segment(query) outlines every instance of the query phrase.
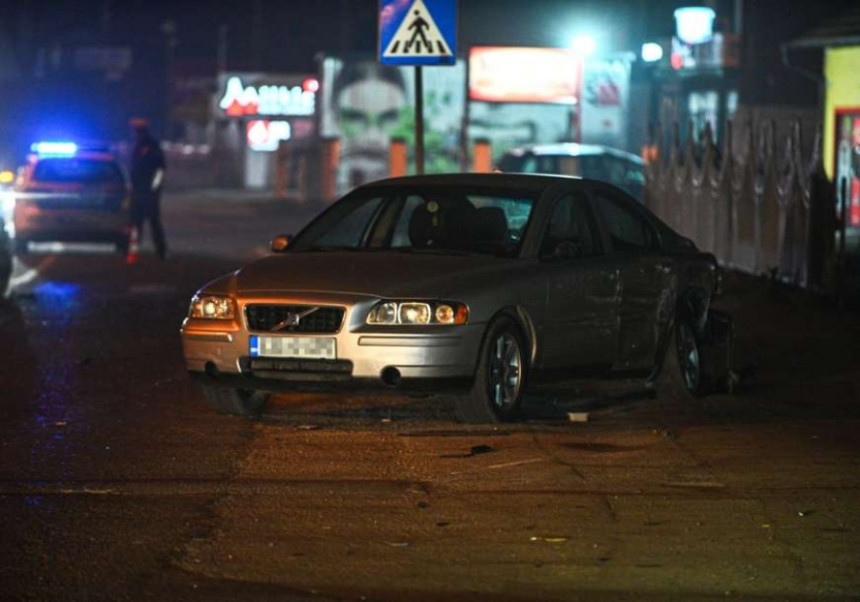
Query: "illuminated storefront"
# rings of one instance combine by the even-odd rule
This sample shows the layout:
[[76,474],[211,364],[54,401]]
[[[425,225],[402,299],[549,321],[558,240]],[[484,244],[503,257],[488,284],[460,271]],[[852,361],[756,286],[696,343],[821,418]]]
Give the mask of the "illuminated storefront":
[[314,76],[252,73],[225,73],[220,75],[218,91],[213,99],[214,113],[219,124],[218,147],[232,158],[238,183],[249,188],[267,188],[273,184],[275,154],[281,142],[314,138],[316,130],[316,117],[319,82]]
[[824,148],[825,166],[836,187],[839,202],[844,199],[847,208],[848,226],[854,228],[860,228],[860,80],[857,76],[857,70],[860,63],[860,45],[825,49],[826,99],[824,137]]

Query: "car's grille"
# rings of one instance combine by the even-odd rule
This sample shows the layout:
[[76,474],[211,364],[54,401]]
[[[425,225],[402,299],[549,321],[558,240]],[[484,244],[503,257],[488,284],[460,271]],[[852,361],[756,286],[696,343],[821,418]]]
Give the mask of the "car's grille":
[[335,333],[340,329],[345,311],[343,307],[320,307],[309,305],[298,306],[292,305],[274,305],[253,304],[246,306],[245,311],[248,328],[253,331],[271,332],[279,325],[284,324],[276,332],[325,333]]

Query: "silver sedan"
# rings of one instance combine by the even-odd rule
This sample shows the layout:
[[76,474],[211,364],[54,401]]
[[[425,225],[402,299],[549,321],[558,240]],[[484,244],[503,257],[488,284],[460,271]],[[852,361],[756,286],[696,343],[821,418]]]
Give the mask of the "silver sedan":
[[461,419],[470,422],[495,422],[519,417],[525,384],[544,378],[638,374],[654,383],[661,374],[689,395],[700,395],[708,385],[701,351],[710,301],[717,284],[717,263],[621,191],[607,184],[576,178],[503,174],[462,174],[389,179],[360,187],[327,209],[293,239],[282,235],[272,240],[273,254],[205,285],[194,297],[181,331],[187,368],[201,384],[210,404],[224,413],[249,414],[259,412],[271,392],[315,388],[353,390],[357,387],[414,388],[454,394]]

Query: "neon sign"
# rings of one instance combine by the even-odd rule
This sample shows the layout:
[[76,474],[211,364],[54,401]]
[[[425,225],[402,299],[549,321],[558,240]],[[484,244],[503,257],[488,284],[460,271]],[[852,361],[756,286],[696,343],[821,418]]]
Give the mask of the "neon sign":
[[276,151],[280,141],[284,141],[289,140],[292,136],[292,131],[289,122],[283,121],[252,120],[246,124],[246,138],[248,146],[251,150],[258,151]]
[[319,84],[317,80],[309,78],[304,81],[301,86],[274,85],[244,86],[239,76],[233,76],[228,79],[225,92],[219,102],[219,107],[229,116],[234,117],[262,115],[305,116],[313,115],[315,110],[315,99]]

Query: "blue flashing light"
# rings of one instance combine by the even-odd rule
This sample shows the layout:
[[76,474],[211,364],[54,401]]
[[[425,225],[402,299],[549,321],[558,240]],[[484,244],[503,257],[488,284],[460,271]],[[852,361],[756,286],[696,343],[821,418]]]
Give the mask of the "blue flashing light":
[[31,151],[32,151],[39,155],[64,156],[71,156],[75,155],[78,149],[77,145],[73,142],[49,141],[44,141],[31,144]]

